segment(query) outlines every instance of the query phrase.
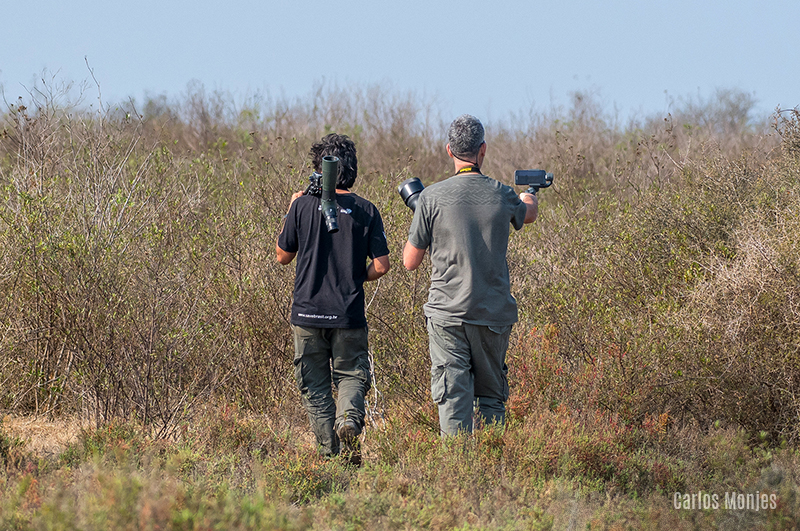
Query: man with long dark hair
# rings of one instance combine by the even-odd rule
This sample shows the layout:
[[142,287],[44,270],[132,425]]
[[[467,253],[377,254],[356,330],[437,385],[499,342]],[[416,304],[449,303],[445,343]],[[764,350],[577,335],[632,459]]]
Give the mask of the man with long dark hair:
[[[338,232],[328,232],[321,210],[321,197],[298,192],[293,195],[276,247],[277,260],[286,266],[297,256],[294,294],[291,315],[295,349],[294,361],[296,381],[315,436],[321,452],[326,455],[344,454],[353,463],[361,463],[357,439],[365,424],[365,395],[371,384],[363,282],[378,279],[389,270],[388,247],[380,214],[373,204],[349,191],[357,178],[357,160],[355,144],[345,135],[329,134],[313,145],[309,153],[315,170],[320,173],[323,157],[333,156],[339,159],[336,189]],[[337,401],[333,399],[332,384],[338,389]]]

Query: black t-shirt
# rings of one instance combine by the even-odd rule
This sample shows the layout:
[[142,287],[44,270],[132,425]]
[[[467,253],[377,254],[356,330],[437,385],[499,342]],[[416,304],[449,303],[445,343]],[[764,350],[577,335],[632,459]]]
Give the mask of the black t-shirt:
[[381,217],[376,207],[365,199],[351,193],[336,195],[338,210],[337,218],[339,231],[332,234],[327,231],[321,211],[321,198],[304,194],[293,202],[286,218],[284,227],[278,239],[278,245],[286,252],[297,253],[294,298],[292,308],[291,323],[298,326],[321,328],[362,328],[367,326],[363,285],[367,274],[367,260],[387,255],[388,247]]

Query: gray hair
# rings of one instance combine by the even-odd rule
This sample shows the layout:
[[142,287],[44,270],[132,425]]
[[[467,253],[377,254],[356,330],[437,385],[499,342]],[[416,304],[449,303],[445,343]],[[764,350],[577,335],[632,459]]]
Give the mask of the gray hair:
[[448,140],[450,147],[452,153],[457,156],[472,156],[477,154],[481,145],[484,141],[484,129],[480,121],[472,115],[464,114],[455,119],[451,124],[448,131]]

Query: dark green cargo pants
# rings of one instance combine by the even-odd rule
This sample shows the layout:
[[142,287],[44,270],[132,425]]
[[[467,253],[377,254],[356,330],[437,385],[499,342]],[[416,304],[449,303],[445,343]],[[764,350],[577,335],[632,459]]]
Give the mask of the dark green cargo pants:
[[455,435],[461,432],[471,432],[473,428],[473,412],[475,411],[482,422],[503,424],[505,420],[505,403],[509,395],[507,375],[508,370],[505,361],[512,326],[482,326],[466,324],[453,326],[427,319],[431,362],[431,391],[433,400],[438,404],[440,428],[443,435]]
[[[359,434],[363,428],[365,415],[365,396],[371,385],[367,328],[349,329],[308,328],[293,326],[295,350],[294,363],[296,381],[315,437],[322,453],[328,455],[339,454],[340,446],[336,431],[343,422],[352,420]],[[334,402],[332,386],[337,389],[337,398]]]

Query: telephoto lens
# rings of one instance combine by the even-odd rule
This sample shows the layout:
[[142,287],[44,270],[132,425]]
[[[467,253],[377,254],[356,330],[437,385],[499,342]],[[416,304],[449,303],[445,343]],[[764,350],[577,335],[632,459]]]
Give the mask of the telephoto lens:
[[420,192],[424,189],[424,187],[419,178],[414,177],[405,181],[398,187],[398,191],[405,204],[413,211],[415,211]]
[[329,233],[336,233],[339,229],[338,225],[336,196],[335,191],[338,172],[339,159],[334,156],[325,156],[322,160],[322,190],[321,203],[322,213]]

